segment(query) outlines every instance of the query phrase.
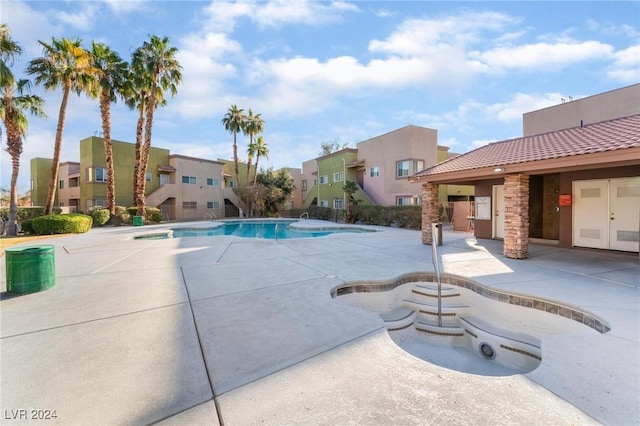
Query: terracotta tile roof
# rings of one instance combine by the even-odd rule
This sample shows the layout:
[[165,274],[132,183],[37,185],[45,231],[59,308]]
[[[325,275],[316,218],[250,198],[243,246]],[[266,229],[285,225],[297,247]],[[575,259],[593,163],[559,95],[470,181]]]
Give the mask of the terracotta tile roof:
[[357,159],[347,164],[346,167],[350,168],[355,167],[361,166],[365,164],[365,159]]
[[502,166],[566,157],[575,156],[640,147],[640,114],[628,117],[616,119],[574,128],[496,142],[489,144],[447,160],[415,174],[409,179],[414,180],[421,177],[460,171]]

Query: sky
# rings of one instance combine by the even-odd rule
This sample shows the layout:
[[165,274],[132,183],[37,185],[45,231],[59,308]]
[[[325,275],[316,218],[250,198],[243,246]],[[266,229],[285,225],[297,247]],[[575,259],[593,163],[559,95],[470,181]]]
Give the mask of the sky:
[[[438,130],[438,144],[450,147],[450,152],[463,153],[491,142],[522,136],[522,113],[640,82],[640,2],[594,1],[471,1],[240,1],[22,1],[0,0],[0,21],[10,26],[13,38],[23,47],[24,55],[13,66],[14,75],[25,79],[27,62],[44,54],[37,40],[48,42],[53,38],[80,38],[88,49],[94,40],[105,43],[128,61],[132,52],[152,35],[169,38],[171,45],[177,48],[183,76],[177,95],[155,113],[152,146],[170,149],[171,153],[211,159],[232,159],[232,137],[220,122],[231,105],[260,114],[265,121],[263,136],[270,150],[269,160],[260,159],[261,167],[297,167],[320,154],[322,143],[334,141],[354,147],[357,143],[411,124]],[[21,194],[29,189],[29,159],[36,157],[52,158],[61,91],[46,91],[37,85],[31,91],[45,98],[47,118],[31,118],[22,156],[18,189]],[[67,108],[61,161],[79,161],[79,140],[102,132],[98,101],[73,94]],[[137,114],[118,102],[112,109],[112,138],[134,143]],[[3,148],[0,159],[0,187],[9,187],[11,169],[9,156]],[[246,158],[247,137],[238,135],[239,158]]]

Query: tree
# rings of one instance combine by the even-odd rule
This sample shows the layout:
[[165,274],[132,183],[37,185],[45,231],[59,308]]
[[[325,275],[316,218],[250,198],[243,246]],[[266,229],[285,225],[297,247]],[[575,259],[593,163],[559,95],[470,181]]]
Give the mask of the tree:
[[345,223],[354,223],[354,219],[353,214],[354,208],[357,203],[353,195],[358,191],[358,186],[355,181],[347,180],[343,186],[343,190],[347,195],[348,200],[347,207],[345,214]]
[[227,131],[233,134],[233,156],[235,168],[236,181],[239,181],[239,174],[237,148],[237,133],[243,131],[246,117],[243,113],[244,109],[238,109],[236,105],[231,105],[221,122]]
[[255,205],[261,214],[267,216],[273,216],[278,215],[279,211],[289,202],[291,201],[295,187],[293,179],[287,169],[281,169],[276,172],[271,168],[260,172],[257,177],[256,195]]
[[348,148],[348,143],[345,143],[341,145],[336,141],[327,141],[329,142],[325,142],[321,143],[321,148],[320,155],[322,156],[330,154],[330,153],[338,151],[342,149]]
[[264,121],[261,117],[261,114],[253,115],[252,109],[249,109],[249,112],[245,119],[243,132],[249,136],[248,153],[247,165],[246,178],[247,185],[248,185],[250,176],[250,171],[252,159],[253,156],[256,152],[257,148],[254,142],[253,137],[263,132],[264,125]]
[[12,236],[16,235],[16,223],[18,199],[17,182],[19,173],[20,159],[26,134],[28,123],[25,113],[27,111],[35,116],[45,116],[43,109],[44,101],[38,96],[25,94],[30,86],[30,81],[25,79],[16,81],[11,71],[10,66],[22,50],[20,46],[11,39],[9,28],[3,24],[0,28],[0,85],[2,86],[3,94],[0,104],[0,115],[6,131],[7,141],[7,151],[11,157],[12,163],[12,169],[10,189],[9,213],[7,235]]
[[182,81],[181,67],[176,58],[179,49],[169,46],[169,40],[166,36],[162,39],[152,34],[149,41],[144,42],[142,46],[134,51],[132,61],[132,71],[140,76],[138,78],[139,92],[143,98],[139,98],[140,117],[144,116],[144,143],[140,144],[138,137],[141,121],[139,117],[136,142],[136,173],[134,173],[134,186],[136,192],[134,198],[139,216],[145,216],[145,204],[146,174],[149,158],[151,144],[154,113],[158,105],[164,105],[164,92],[169,91],[173,97],[177,92],[177,87]]
[[91,52],[95,73],[96,83],[90,92],[90,96],[99,99],[107,173],[107,208],[112,218],[115,214],[115,176],[113,160],[113,154],[111,138],[111,103],[116,102],[117,98],[125,89],[125,84],[128,74],[128,64],[122,60],[120,56],[103,43],[92,42],[92,47]]
[[62,146],[62,140],[66,111],[70,92],[74,91],[78,94],[88,91],[93,82],[94,71],[92,67],[91,54],[81,46],[81,39],[72,40],[65,38],[59,39],[52,38],[51,44],[39,41],[43,49],[43,56],[31,60],[27,68],[27,73],[35,76],[35,84],[42,84],[46,90],[55,90],[61,87],[63,94],[59,112],[54,147],[53,159],[45,208],[45,214],[51,214],[57,186],[60,153]]
[[259,136],[256,141],[255,145],[255,149],[256,161],[254,172],[254,180],[253,184],[256,185],[256,180],[258,173],[258,169],[259,159],[262,157],[268,158],[269,151],[267,143],[262,136]]

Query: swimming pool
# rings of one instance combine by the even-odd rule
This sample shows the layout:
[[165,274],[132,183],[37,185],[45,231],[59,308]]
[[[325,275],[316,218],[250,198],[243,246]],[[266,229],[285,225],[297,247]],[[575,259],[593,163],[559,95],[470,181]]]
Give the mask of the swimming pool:
[[342,233],[357,233],[376,232],[374,231],[351,227],[311,228],[306,229],[290,227],[297,220],[240,220],[238,221],[228,221],[210,226],[173,228],[168,232],[143,235],[135,237],[135,239],[152,239],[194,237],[220,236],[224,235],[248,238],[271,239],[286,239],[309,238],[321,237],[333,234]]

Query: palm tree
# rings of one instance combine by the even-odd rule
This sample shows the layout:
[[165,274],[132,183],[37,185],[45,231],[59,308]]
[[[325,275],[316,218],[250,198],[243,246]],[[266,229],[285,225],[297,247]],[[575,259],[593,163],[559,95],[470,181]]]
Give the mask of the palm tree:
[[244,109],[238,109],[236,105],[231,105],[224,117],[221,121],[227,131],[233,134],[233,153],[235,168],[236,181],[240,180],[239,179],[237,145],[236,137],[238,132],[243,130],[246,117],[243,113]]
[[96,84],[90,94],[90,96],[99,98],[105,154],[107,174],[107,208],[112,218],[115,214],[115,180],[112,145],[111,138],[111,103],[116,101],[119,94],[125,90],[124,85],[127,78],[128,70],[128,64],[122,60],[120,56],[103,43],[92,42],[92,46],[91,53],[95,70]]
[[0,81],[3,87],[6,84],[14,81],[14,77],[10,67],[12,66],[14,62],[22,53],[22,49],[20,45],[11,38],[9,27],[5,24],[0,24]]
[[28,124],[25,112],[29,111],[33,116],[45,116],[43,109],[44,101],[38,96],[24,94],[30,85],[29,81],[24,79],[16,82],[10,67],[22,51],[21,47],[11,39],[8,26],[2,24],[0,28],[0,85],[3,91],[3,96],[0,102],[0,116],[6,129],[7,139],[7,150],[12,160],[12,168],[10,192],[10,202],[7,235],[12,236],[16,235],[17,197],[17,180],[19,172],[20,158]]
[[256,186],[256,180],[258,171],[258,167],[259,159],[262,157],[268,158],[269,151],[267,143],[262,136],[259,136],[256,141],[255,146],[256,162],[254,172],[254,178],[253,185]]
[[[139,101],[141,117],[144,112],[144,142],[140,147],[136,142],[136,159],[137,173],[134,177],[136,193],[134,199],[139,217],[145,215],[145,200],[146,174],[149,158],[151,142],[153,119],[156,107],[164,105],[163,93],[168,90],[173,97],[177,92],[177,87],[182,80],[181,67],[176,58],[179,49],[169,46],[169,40],[166,36],[162,39],[152,34],[149,41],[144,42],[142,46],[134,51],[132,61],[132,68],[135,73],[139,73],[139,87],[144,96]],[[141,124],[139,119],[138,126]]]
[[262,133],[264,126],[264,121],[261,117],[261,114],[253,115],[252,109],[249,109],[249,112],[245,120],[243,133],[247,134],[249,137],[248,154],[247,165],[246,178],[247,186],[249,182],[250,170],[251,166],[252,158],[255,153],[255,145],[253,139],[255,135]]
[[55,90],[62,87],[63,94],[58,116],[53,158],[47,198],[45,209],[45,214],[51,214],[57,186],[59,160],[61,149],[64,124],[69,95],[72,90],[79,94],[88,91],[93,81],[94,72],[92,67],[91,54],[81,46],[81,39],[72,40],[65,38],[58,39],[52,38],[51,44],[39,41],[43,49],[44,56],[31,60],[27,68],[27,73],[34,76],[36,85],[42,84],[46,90]]
[[353,213],[354,211],[354,206],[358,204],[353,195],[358,191],[358,187],[356,182],[348,179],[343,187],[343,191],[348,195],[348,201],[347,208],[345,212],[345,223],[354,223]]

